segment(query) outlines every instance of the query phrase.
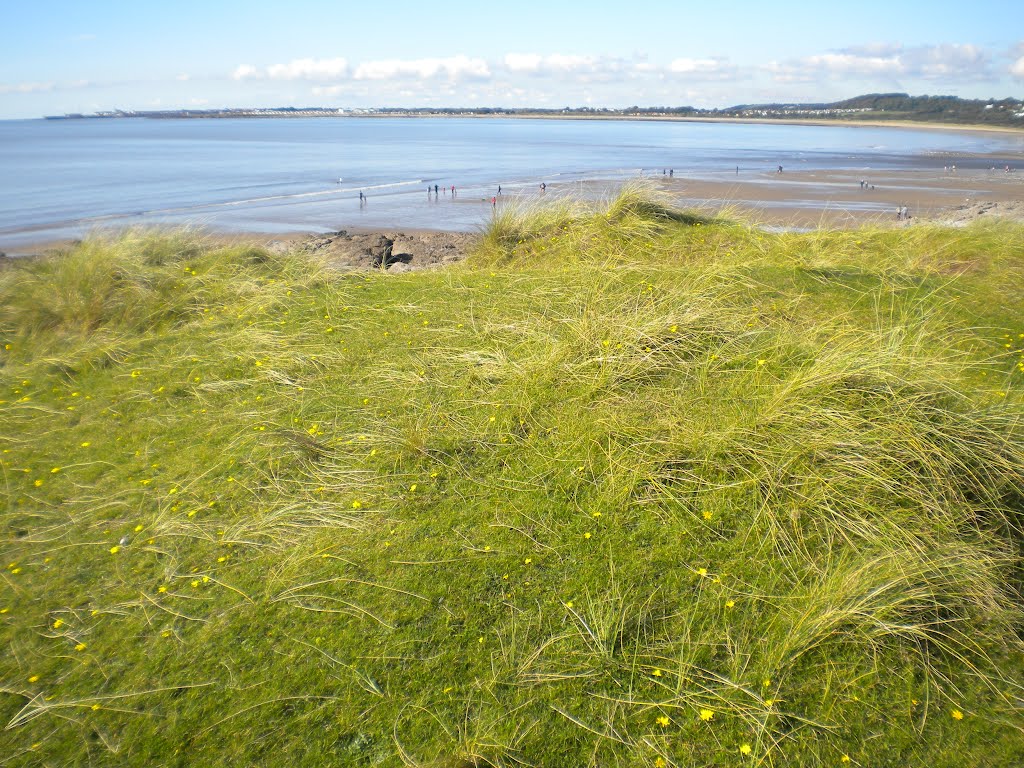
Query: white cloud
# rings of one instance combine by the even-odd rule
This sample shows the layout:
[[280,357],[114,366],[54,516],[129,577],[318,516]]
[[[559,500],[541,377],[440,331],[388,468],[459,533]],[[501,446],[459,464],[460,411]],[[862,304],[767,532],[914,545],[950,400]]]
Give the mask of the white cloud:
[[535,73],[539,72],[544,58],[538,54],[527,54],[511,53],[505,55],[504,60],[505,67],[513,72]]
[[27,83],[9,84],[0,84],[0,94],[7,94],[11,93],[24,94],[54,91],[58,86],[52,82],[25,82]]
[[492,75],[486,60],[478,58],[470,58],[464,55],[458,55],[453,57],[443,58],[429,58],[410,60],[394,59],[364,62],[355,69],[353,76],[355,80],[386,80],[406,78],[423,79],[445,76],[451,80],[468,79],[488,79]]
[[316,59],[308,58],[294,60],[286,64],[277,64],[267,67],[267,75],[270,79],[281,80],[335,80],[345,77],[348,73],[348,63],[346,59],[338,57],[331,59]]
[[907,66],[908,74],[926,79],[984,80],[991,77],[989,54],[976,46],[968,44],[945,44],[908,49],[901,57]]
[[331,86],[315,86],[311,89],[313,95],[323,97],[333,98],[343,93],[347,92],[346,86],[336,85]]
[[242,64],[237,67],[231,75],[232,79],[237,80],[256,79],[260,77],[259,70],[254,66],[246,64]]
[[684,58],[677,58],[669,64],[668,71],[673,74],[685,76],[688,80],[723,80],[736,78],[737,68],[721,58],[706,58],[702,59]]
[[348,75],[349,67],[347,60],[341,57],[330,59],[319,59],[307,58],[293,60],[289,62],[270,65],[263,70],[248,64],[238,65],[231,76],[234,80],[265,79],[291,81],[297,80],[312,81],[329,81],[342,79]]
[[1012,64],[1009,71],[1015,77],[1024,80],[1024,56],[1021,56],[1016,62]]
[[777,82],[808,82],[821,79],[858,77],[868,79],[892,80],[899,78],[938,80],[957,82],[984,80],[992,77],[989,54],[975,46],[967,44],[946,44],[906,48],[897,44],[878,43],[780,62],[774,61],[764,67]]
[[186,73],[183,73],[176,76],[174,80],[181,82],[186,82],[190,80],[190,75]]
[[504,56],[503,62],[506,69],[513,73],[545,76],[554,75],[583,74],[595,74],[623,70],[623,65],[621,60],[603,56],[591,56],[560,54],[541,55],[534,53],[510,53]]

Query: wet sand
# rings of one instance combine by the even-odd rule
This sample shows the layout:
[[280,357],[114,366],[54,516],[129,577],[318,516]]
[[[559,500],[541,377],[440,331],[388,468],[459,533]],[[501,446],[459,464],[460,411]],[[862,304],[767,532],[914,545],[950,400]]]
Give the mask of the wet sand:
[[[868,224],[907,225],[897,221],[896,212],[902,205],[908,209],[912,222],[935,221],[958,224],[982,214],[1024,219],[1024,171],[961,169],[943,171],[941,166],[936,169],[906,170],[785,170],[781,173],[743,170],[689,177],[680,171],[671,178],[650,172],[643,178],[673,197],[677,206],[738,218],[766,227],[791,228],[850,228]],[[623,182],[619,179],[596,179],[570,184],[549,183],[543,196],[534,185],[511,186],[498,200],[498,206],[571,196],[597,201],[612,198]],[[323,236],[321,231],[271,233],[205,230],[205,235],[218,242],[250,242],[278,249],[289,248]],[[431,230],[402,227],[398,223],[388,226],[346,227],[350,234],[374,234],[402,231],[410,237],[427,236],[446,229]],[[70,246],[75,240],[47,240],[29,242],[11,255],[41,254]],[[482,228],[491,210],[490,199],[467,195],[451,202],[479,208]]]
[[[739,174],[724,173],[718,178],[690,179],[677,175],[670,179],[658,176],[655,183],[675,198],[679,207],[693,207],[713,211],[732,210],[744,218],[763,224],[785,227],[854,227],[870,223],[895,221],[898,208],[905,205],[912,219],[942,220],[960,208],[985,203],[1013,204],[1024,201],[1024,172],[1007,173],[1002,170],[983,170],[850,171],[785,171],[781,173],[746,173],[741,169]],[[1005,205],[1005,211],[1013,211],[1013,205]]]

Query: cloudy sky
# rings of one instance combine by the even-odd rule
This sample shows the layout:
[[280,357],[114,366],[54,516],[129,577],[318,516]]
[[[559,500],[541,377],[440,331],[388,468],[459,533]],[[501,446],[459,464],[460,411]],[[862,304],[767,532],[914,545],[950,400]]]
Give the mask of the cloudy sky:
[[493,106],[520,107],[692,105],[706,107],[769,101],[830,101],[870,92],[902,92],[983,98],[1024,97],[1024,3],[1020,0],[898,0],[831,3],[625,0],[578,2],[522,0],[390,0],[291,0],[180,0],[164,3],[116,0],[4,2],[3,52],[0,56],[0,119],[103,110],[284,106]]

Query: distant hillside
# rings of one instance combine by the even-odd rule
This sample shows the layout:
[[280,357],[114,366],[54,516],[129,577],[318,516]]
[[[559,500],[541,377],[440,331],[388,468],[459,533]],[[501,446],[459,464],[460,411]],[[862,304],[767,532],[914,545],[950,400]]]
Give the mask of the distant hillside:
[[740,105],[715,111],[723,115],[762,118],[815,118],[883,120],[906,120],[949,123],[1024,126],[1024,102],[1009,98],[998,100],[970,100],[952,96],[910,96],[904,93],[868,94],[837,102],[824,104],[782,104]]

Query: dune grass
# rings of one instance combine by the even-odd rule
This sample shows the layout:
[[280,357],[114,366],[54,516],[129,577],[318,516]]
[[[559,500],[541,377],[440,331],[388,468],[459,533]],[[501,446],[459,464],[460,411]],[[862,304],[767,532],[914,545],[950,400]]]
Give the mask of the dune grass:
[[1024,758],[1021,550],[1024,520],[1024,229],[1015,225],[770,234],[740,223],[681,213],[640,187],[605,205],[500,210],[468,262],[443,271],[399,275],[330,273],[307,256],[209,244],[194,233],[131,233],[0,272],[0,440],[3,591],[0,595],[0,755],[12,765],[378,765],[391,766],[1020,765]]

